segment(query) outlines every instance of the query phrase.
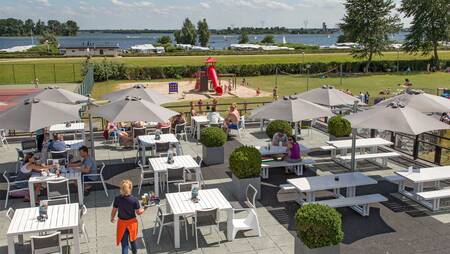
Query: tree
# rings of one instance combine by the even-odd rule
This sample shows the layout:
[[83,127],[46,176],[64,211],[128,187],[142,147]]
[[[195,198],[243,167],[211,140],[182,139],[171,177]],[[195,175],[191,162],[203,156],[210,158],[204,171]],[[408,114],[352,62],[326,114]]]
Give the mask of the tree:
[[247,33],[246,32],[242,32],[239,37],[239,44],[245,44],[249,42],[249,38]]
[[35,25],[34,21],[31,19],[27,19],[24,23],[24,32],[26,35],[30,35],[30,34],[34,33]]
[[272,35],[266,35],[261,41],[261,43],[268,44],[273,44],[275,43],[274,36]]
[[56,20],[48,20],[47,23],[47,30],[52,33],[56,35],[58,35],[62,34],[62,26],[60,22]]
[[434,0],[430,1],[416,0],[402,0],[401,10],[407,18],[412,18],[410,30],[406,37],[403,47],[407,52],[414,53],[421,51],[423,55],[428,55],[432,49],[433,52],[433,57],[436,64],[439,68],[439,62],[438,49],[439,41],[446,41],[449,39],[450,19],[450,0]]
[[35,26],[35,34],[38,35],[42,35],[46,30],[46,26],[44,22],[39,19],[36,23]]
[[204,19],[197,22],[197,31],[199,38],[199,42],[202,47],[206,47],[208,44],[210,36],[210,33],[208,25],[206,19]]
[[382,52],[390,42],[389,37],[390,34],[397,32],[401,29],[400,18],[396,15],[391,15],[395,8],[395,5],[392,0],[347,0],[344,4],[346,9],[346,13],[343,19],[343,23],[339,24],[340,27],[349,37],[354,39],[354,42],[359,44],[359,47],[353,48],[352,53],[353,57],[358,58],[367,58],[367,63],[364,72],[368,72],[372,59],[374,55],[382,55]]
[[190,18],[186,18],[181,29],[174,32],[174,35],[177,43],[182,44],[186,44],[195,45],[196,43],[196,38],[197,36],[195,27],[189,19]]
[[163,45],[172,43],[172,40],[170,36],[162,36],[158,38],[157,41],[158,44],[162,44]]
[[68,20],[65,24],[64,29],[64,35],[71,36],[76,36],[77,32],[79,29],[76,22],[72,20]]
[[45,32],[44,33],[40,39],[40,43],[43,44],[47,44],[58,45],[58,41],[54,33]]

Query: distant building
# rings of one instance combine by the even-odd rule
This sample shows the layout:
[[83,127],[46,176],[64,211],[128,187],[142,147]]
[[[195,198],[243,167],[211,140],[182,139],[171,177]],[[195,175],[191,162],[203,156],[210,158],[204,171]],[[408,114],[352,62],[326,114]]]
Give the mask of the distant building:
[[120,52],[120,47],[116,44],[104,43],[82,42],[84,43],[70,44],[60,45],[59,47],[60,53],[66,56],[118,56]]
[[328,31],[327,27],[326,22],[323,22],[322,25],[322,30],[323,32],[327,32]]
[[151,44],[144,44],[140,45],[136,45],[131,47],[132,50],[140,53],[147,54],[161,54],[165,53],[165,51],[164,47],[156,47]]

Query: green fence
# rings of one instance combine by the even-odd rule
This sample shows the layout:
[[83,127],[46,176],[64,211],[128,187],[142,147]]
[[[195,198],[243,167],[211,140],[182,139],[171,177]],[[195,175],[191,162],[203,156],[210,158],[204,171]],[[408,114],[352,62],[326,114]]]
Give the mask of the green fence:
[[38,79],[40,83],[46,83],[79,82],[83,79],[82,64],[76,63],[56,63],[54,64],[0,64],[0,84],[22,84],[33,83],[34,79]]
[[90,94],[92,89],[94,85],[94,69],[92,65],[89,65],[85,76],[84,77],[83,81],[78,88],[78,93],[83,95],[87,95]]

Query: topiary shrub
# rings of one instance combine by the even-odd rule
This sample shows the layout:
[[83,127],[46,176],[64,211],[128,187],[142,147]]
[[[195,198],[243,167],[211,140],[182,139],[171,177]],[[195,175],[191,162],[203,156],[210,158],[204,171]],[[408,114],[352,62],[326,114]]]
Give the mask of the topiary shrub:
[[342,229],[342,225],[341,216],[335,209],[325,205],[317,204],[309,204],[303,206],[297,210],[295,217],[298,236],[305,245],[310,249],[331,246],[339,244],[343,240],[344,236]]
[[240,179],[257,177],[260,175],[261,167],[261,155],[258,149],[252,146],[243,146],[234,150],[229,157],[229,166],[234,175]]
[[227,137],[226,133],[220,128],[216,127],[207,127],[201,131],[200,141],[204,146],[209,147],[220,147],[224,145],[226,143]]
[[348,120],[343,118],[340,116],[334,116],[329,119],[328,124],[328,133],[336,137],[348,137],[351,133],[352,131],[351,124]]
[[291,135],[292,133],[292,129],[291,125],[288,121],[280,120],[275,120],[271,122],[270,122],[266,129],[266,133],[270,139],[271,138],[272,138],[276,132],[281,132],[287,135]]

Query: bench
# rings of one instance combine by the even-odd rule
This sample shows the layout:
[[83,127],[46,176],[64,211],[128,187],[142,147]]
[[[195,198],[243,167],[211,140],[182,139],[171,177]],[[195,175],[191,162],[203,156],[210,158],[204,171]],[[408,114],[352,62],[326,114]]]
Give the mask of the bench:
[[[356,161],[365,160],[372,160],[381,159],[382,161],[383,162],[379,165],[382,167],[387,167],[387,162],[388,158],[398,157],[402,155],[396,152],[385,152],[383,153],[377,153],[359,154],[355,154],[355,159]],[[337,158],[345,163],[350,162],[351,160],[351,155],[347,155],[345,156],[337,156]]]
[[297,201],[301,199],[302,198],[301,194],[293,185],[289,184],[283,184],[279,185],[280,189],[277,193],[277,198],[280,203],[284,202],[288,202]]
[[435,211],[440,209],[440,199],[443,198],[449,198],[450,196],[450,189],[440,189],[442,190],[437,190],[421,192],[416,193],[417,196],[425,200],[431,200],[431,207],[428,207]]
[[394,184],[398,185],[398,191],[401,192],[404,188],[405,182],[405,178],[399,175],[391,175],[383,177],[384,179],[385,180]]
[[289,168],[293,168],[294,171],[297,176],[299,176],[303,175],[303,166],[306,165],[311,165],[315,163],[315,161],[311,159],[304,159],[299,161],[293,162],[289,162],[284,160],[278,161],[273,161],[263,162],[261,165],[261,176],[264,180],[269,178],[269,169],[272,168],[280,167]]
[[330,145],[328,146],[321,146],[320,149],[324,151],[330,151],[331,153],[331,157],[334,159],[336,156],[336,147]]
[[388,200],[387,198],[379,194],[371,194],[367,195],[364,195],[352,197],[342,197],[335,199],[331,199],[327,200],[304,203],[305,204],[312,204],[310,203],[327,205],[334,208],[345,207],[351,207],[363,216],[369,216],[370,209],[369,205],[375,203],[384,202]]

